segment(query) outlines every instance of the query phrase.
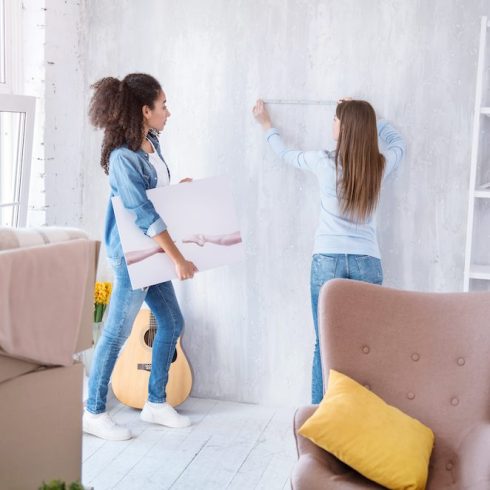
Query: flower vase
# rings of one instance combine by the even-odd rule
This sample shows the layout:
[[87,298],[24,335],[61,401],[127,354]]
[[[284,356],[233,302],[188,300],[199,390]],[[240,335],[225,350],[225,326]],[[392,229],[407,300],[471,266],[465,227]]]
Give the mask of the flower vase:
[[95,346],[99,339],[103,328],[103,324],[102,320],[97,322],[93,322],[92,327],[92,334],[93,342],[92,346],[88,349],[82,352],[82,363],[84,364],[86,376],[89,377],[90,375],[93,356],[95,350]]

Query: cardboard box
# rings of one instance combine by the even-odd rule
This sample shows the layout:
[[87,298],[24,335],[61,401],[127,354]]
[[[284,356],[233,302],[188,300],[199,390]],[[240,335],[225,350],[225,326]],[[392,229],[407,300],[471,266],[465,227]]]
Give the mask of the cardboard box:
[[39,369],[40,366],[36,363],[26,361],[2,355],[0,350],[0,386],[2,382],[3,382]]
[[[69,365],[73,355],[79,352],[86,350],[92,346],[92,331],[94,304],[93,289],[95,284],[98,260],[100,248],[100,242],[96,241],[86,241],[89,245],[89,259],[91,264],[87,273],[87,277],[84,290],[82,294],[84,293],[81,315],[75,319],[72,323],[67,323],[66,328],[73,332],[72,338],[74,341],[69,350],[65,350],[64,360],[54,363],[42,357],[37,358],[33,355],[29,355],[29,359],[23,358],[21,354],[22,350],[6,353],[0,346],[0,355],[8,356],[23,360],[29,363],[35,362],[39,365],[49,362],[51,365],[58,364]],[[49,244],[43,246],[3,251],[2,254],[15,254],[22,259],[22,254],[31,253],[33,249],[38,249],[44,254],[57,254],[57,248],[60,244]],[[66,273],[70,274],[70,263],[66,263]],[[5,379],[0,370],[0,380]],[[57,342],[54,334],[51,342]],[[43,324],[42,327],[47,328]]]
[[[65,367],[41,366],[38,361],[8,355],[0,349],[0,490],[37,490],[42,483],[57,479],[70,483],[81,479],[82,439],[82,420],[83,364],[77,363]],[[92,346],[93,303],[93,288],[95,284],[100,242],[92,241],[90,245],[93,263],[87,277],[86,290],[81,318],[73,325],[67,325],[68,328],[77,328],[78,334],[74,354]]]
[[[82,388],[83,366],[79,363],[66,367],[41,368],[22,374],[0,383],[0,489],[19,490],[37,490],[43,481],[48,482],[54,479],[59,479],[69,483],[81,479],[82,439]],[[10,361],[9,365],[4,361],[4,367],[8,365],[11,372],[28,368]]]

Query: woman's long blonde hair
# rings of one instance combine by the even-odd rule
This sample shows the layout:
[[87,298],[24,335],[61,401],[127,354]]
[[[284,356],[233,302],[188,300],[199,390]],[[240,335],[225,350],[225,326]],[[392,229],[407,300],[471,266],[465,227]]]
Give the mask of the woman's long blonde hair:
[[378,143],[378,136],[375,111],[368,102],[360,100],[348,100],[337,104],[336,115],[340,122],[340,128],[335,157],[335,163],[337,174],[337,193],[339,197],[341,212],[350,219],[358,223],[365,222],[375,210],[379,200],[381,183],[385,166],[385,157],[379,152]]

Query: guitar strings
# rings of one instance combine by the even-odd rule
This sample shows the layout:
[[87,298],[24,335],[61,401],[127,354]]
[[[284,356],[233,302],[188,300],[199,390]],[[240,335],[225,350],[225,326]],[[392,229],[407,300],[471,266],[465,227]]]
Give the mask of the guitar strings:
[[151,311],[150,316],[151,314],[150,321],[150,347],[154,346],[153,345],[154,340],[156,332],[156,319]]

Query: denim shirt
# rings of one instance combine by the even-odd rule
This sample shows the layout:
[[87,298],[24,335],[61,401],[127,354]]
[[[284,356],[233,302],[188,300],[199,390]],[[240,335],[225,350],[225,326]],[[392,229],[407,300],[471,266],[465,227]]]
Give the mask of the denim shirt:
[[[133,214],[135,223],[147,236],[153,237],[166,230],[167,226],[162,218],[156,211],[153,205],[146,195],[146,190],[155,188],[157,184],[157,173],[155,167],[150,163],[148,154],[141,149],[134,151],[130,150],[125,144],[111,151],[109,159],[109,182],[111,191],[106,214],[104,237],[108,258],[114,261],[120,261],[123,255],[120,237],[116,222],[112,201],[112,197],[119,196],[125,208]],[[148,136],[159,155],[163,159],[157,134],[150,132]]]

